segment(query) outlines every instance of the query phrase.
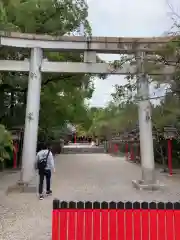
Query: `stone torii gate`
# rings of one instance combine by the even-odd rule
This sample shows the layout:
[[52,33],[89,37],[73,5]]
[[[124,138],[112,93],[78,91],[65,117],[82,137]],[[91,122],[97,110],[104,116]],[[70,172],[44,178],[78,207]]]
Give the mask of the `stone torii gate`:
[[[153,54],[157,50],[172,40],[172,37],[146,38],[130,38],[108,37],[92,37],[90,38],[78,36],[68,36],[54,37],[46,35],[39,35],[29,34],[0,32],[0,47],[26,48],[31,49],[31,55],[29,60],[20,61],[12,60],[0,60],[0,71],[29,72],[28,92],[27,101],[24,138],[22,160],[22,184],[28,184],[34,173],[34,162],[36,154],[37,137],[38,129],[40,101],[41,83],[41,72],[64,73],[83,73],[106,74],[113,74],[126,75],[128,74],[137,75],[138,83],[138,93],[141,98],[139,105],[139,116],[140,136],[141,156],[142,176],[141,180],[134,181],[135,186],[141,188],[148,188],[153,189],[158,187],[154,172],[155,167],[154,162],[151,116],[150,101],[148,100],[149,94],[147,75],[143,68],[144,54]],[[107,63],[96,63],[96,53],[125,54],[135,54],[136,58],[136,65],[125,64],[118,68],[114,68]],[[64,51],[84,53],[84,62],[50,62],[43,58],[43,50],[66,52]],[[174,73],[174,67],[169,66],[147,73],[150,75],[170,75]]]

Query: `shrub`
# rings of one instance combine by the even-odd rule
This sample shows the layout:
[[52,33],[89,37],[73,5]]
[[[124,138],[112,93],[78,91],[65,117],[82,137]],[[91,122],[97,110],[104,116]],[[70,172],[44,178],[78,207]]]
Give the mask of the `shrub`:
[[12,137],[10,133],[11,132],[8,132],[4,126],[0,124],[0,162],[4,162],[6,160],[10,160],[11,158],[11,154],[13,150],[13,144]]

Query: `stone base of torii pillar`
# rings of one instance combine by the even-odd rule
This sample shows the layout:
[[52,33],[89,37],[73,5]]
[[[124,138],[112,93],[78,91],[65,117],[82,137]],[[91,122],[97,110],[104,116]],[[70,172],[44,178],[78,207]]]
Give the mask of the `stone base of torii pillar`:
[[165,187],[165,185],[161,184],[158,180],[155,182],[154,183],[146,182],[143,180],[132,180],[133,187],[139,190],[142,190],[155,191]]
[[17,183],[13,185],[8,187],[6,191],[6,194],[15,193],[36,193],[37,191],[37,186],[34,184],[29,183],[27,184],[20,182]]

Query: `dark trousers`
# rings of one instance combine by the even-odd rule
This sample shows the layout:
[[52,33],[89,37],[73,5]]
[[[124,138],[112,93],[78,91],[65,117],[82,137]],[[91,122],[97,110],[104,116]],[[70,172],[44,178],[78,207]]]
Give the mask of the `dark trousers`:
[[51,170],[46,170],[42,172],[39,172],[39,194],[42,194],[43,192],[43,187],[44,177],[46,177],[46,190],[48,193],[51,189],[50,190],[51,184]]

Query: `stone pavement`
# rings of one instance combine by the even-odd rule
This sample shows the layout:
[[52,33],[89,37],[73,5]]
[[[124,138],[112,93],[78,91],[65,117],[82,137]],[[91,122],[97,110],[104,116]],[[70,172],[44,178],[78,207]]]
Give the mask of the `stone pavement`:
[[43,201],[39,201],[35,193],[12,193],[8,195],[5,194],[7,187],[18,181],[19,173],[0,175],[0,240],[47,240],[51,239],[51,214],[53,197],[57,197],[62,200],[90,200],[109,201],[113,200],[118,201],[128,200],[133,201],[179,201],[180,197],[180,179],[179,175],[174,177],[169,177],[159,174],[158,179],[166,185],[165,188],[155,192],[149,192],[136,190],[132,187],[131,180],[140,178],[140,166],[127,162],[121,157],[114,157],[104,154],[73,154],[65,154],[56,156],[56,172],[53,177],[53,196],[45,199]]
[[86,144],[78,143],[76,144],[72,143],[74,144],[69,144],[64,146],[62,150],[62,153],[65,154],[74,154],[74,153],[78,154],[83,153],[81,154],[88,153],[104,153],[105,151],[105,150],[103,145],[99,146],[92,145],[87,143]]

